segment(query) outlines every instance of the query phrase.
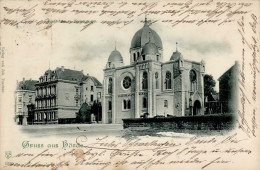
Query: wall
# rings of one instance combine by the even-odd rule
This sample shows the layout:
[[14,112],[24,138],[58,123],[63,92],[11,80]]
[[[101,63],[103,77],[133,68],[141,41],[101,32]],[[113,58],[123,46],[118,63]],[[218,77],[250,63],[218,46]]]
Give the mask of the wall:
[[124,128],[137,127],[149,127],[154,129],[163,130],[161,131],[166,130],[166,131],[178,129],[189,130],[225,130],[232,129],[235,125],[235,119],[234,115],[230,114],[226,114],[224,115],[220,115],[200,116],[178,117],[171,117],[153,118],[141,119],[143,118],[135,119],[123,119],[123,124]]

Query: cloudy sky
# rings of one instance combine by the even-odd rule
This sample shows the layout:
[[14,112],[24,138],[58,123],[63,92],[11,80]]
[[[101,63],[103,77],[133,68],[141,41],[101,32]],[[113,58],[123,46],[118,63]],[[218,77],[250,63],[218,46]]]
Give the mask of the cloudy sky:
[[[122,28],[116,26],[108,27],[98,23],[93,25],[81,32],[82,26],[78,25],[73,25],[55,24],[51,29],[38,32],[37,30],[21,27],[6,27],[6,31],[12,32],[5,42],[6,52],[9,57],[5,59],[6,71],[8,77],[7,82],[13,89],[15,86],[15,80],[21,80],[24,76],[27,80],[31,78],[37,80],[48,68],[53,69],[63,66],[70,69],[83,70],[85,74],[89,74],[96,77],[102,82],[103,78],[103,69],[105,66],[109,55],[115,47],[115,40],[118,48],[123,57],[125,66],[130,63],[129,54],[129,50],[132,38],[137,30],[143,27],[144,16],[134,17],[132,23]],[[233,33],[231,37],[230,30],[233,24],[224,25],[220,27],[214,27],[206,24],[198,27],[194,25],[182,24],[172,27],[161,22],[156,22],[149,27],[156,31],[162,39],[164,54],[164,61],[168,61],[176,48],[176,42],[178,42],[178,49],[183,55],[185,59],[197,61],[205,60],[206,64],[206,72],[213,75],[217,82],[218,77],[234,64],[236,57],[241,53],[238,33]],[[158,18],[151,16],[147,20],[157,20]]]

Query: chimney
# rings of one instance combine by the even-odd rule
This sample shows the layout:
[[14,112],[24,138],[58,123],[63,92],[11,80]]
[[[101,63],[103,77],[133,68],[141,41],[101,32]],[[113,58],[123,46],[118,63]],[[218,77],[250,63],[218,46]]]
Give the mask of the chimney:
[[87,76],[89,76],[89,73],[87,73]]
[[64,71],[64,66],[61,66],[62,71]]
[[23,76],[23,81],[24,83],[25,79]]

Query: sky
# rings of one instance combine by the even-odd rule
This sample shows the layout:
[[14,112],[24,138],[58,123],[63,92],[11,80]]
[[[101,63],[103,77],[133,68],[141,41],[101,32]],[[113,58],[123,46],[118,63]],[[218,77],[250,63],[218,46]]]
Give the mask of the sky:
[[[42,31],[29,30],[22,26],[18,29],[12,26],[7,30],[14,33],[9,35],[8,39],[5,43],[7,47],[8,59],[6,59],[6,68],[8,74],[12,74],[12,78],[8,78],[8,81],[12,81],[12,87],[15,87],[16,80],[29,79],[33,79],[37,80],[48,69],[54,70],[58,67],[64,66],[66,68],[78,70],[83,70],[84,74],[88,74],[96,77],[101,83],[103,79],[103,71],[110,53],[114,50],[116,41],[116,48],[122,54],[125,66],[130,63],[130,58],[129,50],[132,38],[137,31],[143,27],[144,16],[134,17],[134,20],[132,23],[122,28],[105,26],[99,23],[93,25],[82,31],[82,26],[78,25],[73,25],[55,24],[51,29]],[[156,22],[149,26],[158,33],[161,38],[163,45],[164,62],[169,61],[172,54],[176,49],[176,42],[178,42],[178,51],[180,51],[185,59],[199,61],[204,60],[206,64],[206,73],[212,75],[216,81],[228,69],[235,63],[236,58],[240,53],[237,36],[230,36],[230,24],[219,27],[213,27],[209,25],[196,26],[194,25],[182,24],[172,27],[161,22]],[[155,16],[147,19],[149,20],[156,20]],[[216,88],[218,92],[218,82]]]

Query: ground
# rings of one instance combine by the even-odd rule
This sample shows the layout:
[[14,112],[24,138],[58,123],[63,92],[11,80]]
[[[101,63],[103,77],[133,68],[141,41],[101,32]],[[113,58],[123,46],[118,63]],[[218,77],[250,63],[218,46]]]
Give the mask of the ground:
[[153,136],[162,137],[169,136],[177,138],[189,138],[194,135],[199,136],[222,135],[228,132],[224,130],[220,131],[198,130],[184,130],[176,129],[172,131],[160,130],[152,129],[148,127],[140,127],[124,129],[122,124],[55,124],[51,125],[36,125],[20,126],[21,130],[24,134],[28,134],[31,137],[35,137],[39,138],[43,137],[57,137],[74,138],[81,135],[85,135],[89,137],[112,136],[116,137],[131,138],[141,136]]
[[107,136],[105,135],[113,136],[117,136],[119,137],[123,135],[123,126],[120,124],[54,124],[52,125],[36,125],[20,126],[23,133],[27,134],[32,137],[56,137],[54,136],[60,137],[64,137],[68,138],[73,137],[71,138],[76,137],[80,135],[95,136]]

